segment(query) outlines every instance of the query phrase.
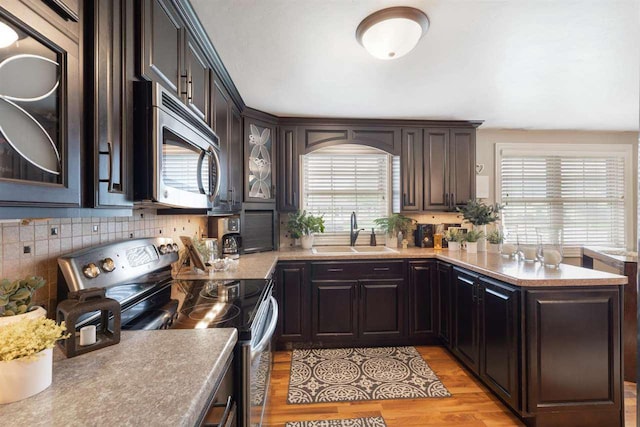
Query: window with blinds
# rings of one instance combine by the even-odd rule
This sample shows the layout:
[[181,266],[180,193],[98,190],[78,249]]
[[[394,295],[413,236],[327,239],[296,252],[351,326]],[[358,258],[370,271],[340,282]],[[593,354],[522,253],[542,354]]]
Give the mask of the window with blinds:
[[627,173],[625,155],[630,152],[612,150],[605,152],[594,152],[592,146],[582,146],[582,152],[574,146],[572,151],[556,151],[538,148],[537,152],[502,149],[498,150],[500,197],[503,205],[502,221],[510,240],[515,240],[516,234],[523,243],[537,243],[536,228],[559,227],[563,229],[564,246],[595,245],[625,247],[625,217],[628,202],[625,187]]
[[326,244],[348,244],[351,212],[356,211],[359,228],[369,230],[375,226],[374,219],[389,215],[390,208],[390,187],[389,182],[391,164],[389,155],[373,148],[351,145],[344,145],[324,149],[302,156],[302,209],[315,215],[324,215],[326,231],[324,235],[316,237],[317,241]]

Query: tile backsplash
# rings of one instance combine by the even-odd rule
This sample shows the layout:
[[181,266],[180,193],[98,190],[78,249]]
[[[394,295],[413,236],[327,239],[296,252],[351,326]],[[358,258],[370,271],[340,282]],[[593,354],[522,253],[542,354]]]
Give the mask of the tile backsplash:
[[57,302],[56,290],[57,280],[57,259],[60,255],[103,243],[131,238],[159,236],[170,237],[180,244],[179,236],[184,235],[190,236],[207,234],[207,217],[188,215],[157,215],[156,210],[136,210],[131,217],[97,217],[13,220],[5,220],[0,223],[0,277],[13,280],[30,275],[43,276],[47,281],[47,285],[38,291],[35,298],[37,303],[45,306],[51,315]]

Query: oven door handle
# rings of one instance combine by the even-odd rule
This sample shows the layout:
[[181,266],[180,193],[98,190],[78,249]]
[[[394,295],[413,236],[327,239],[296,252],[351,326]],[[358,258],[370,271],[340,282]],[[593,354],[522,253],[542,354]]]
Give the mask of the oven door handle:
[[269,325],[266,328],[265,332],[263,336],[255,347],[251,349],[251,361],[257,355],[264,351],[264,350],[271,340],[275,331],[278,319],[278,305],[276,300],[272,295],[270,298],[271,309],[271,317]]

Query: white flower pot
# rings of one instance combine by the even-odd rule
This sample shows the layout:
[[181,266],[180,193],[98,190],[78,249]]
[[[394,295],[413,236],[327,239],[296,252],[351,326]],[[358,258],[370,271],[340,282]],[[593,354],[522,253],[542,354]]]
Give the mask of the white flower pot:
[[0,317],[0,328],[19,321],[26,318],[33,319],[41,317],[46,317],[46,310],[40,306],[36,306],[34,309],[26,313],[13,316]]
[[500,253],[502,248],[502,244],[487,243],[487,252],[496,254]]
[[314,235],[312,234],[310,235],[305,235],[300,238],[302,248],[305,249],[311,249],[313,246],[314,239]]
[[478,242],[466,242],[465,244],[465,248],[468,254],[469,253],[477,253],[478,251]]
[[460,251],[461,247],[461,244],[458,242],[448,242],[448,249],[451,251]]
[[486,252],[487,250],[487,244],[488,244],[486,239],[487,231],[487,226],[485,225],[481,225],[477,226],[473,226],[475,230],[482,231],[485,237],[483,237],[476,242],[477,244],[477,251],[480,252]]
[[397,236],[395,236],[391,233],[390,233],[386,235],[386,246],[390,248],[397,248],[398,246],[398,241]]
[[31,358],[22,358],[9,361],[0,361],[0,391],[0,404],[5,404],[18,401],[34,395],[44,390],[50,386],[52,382],[52,357],[53,349],[46,349],[36,354]]

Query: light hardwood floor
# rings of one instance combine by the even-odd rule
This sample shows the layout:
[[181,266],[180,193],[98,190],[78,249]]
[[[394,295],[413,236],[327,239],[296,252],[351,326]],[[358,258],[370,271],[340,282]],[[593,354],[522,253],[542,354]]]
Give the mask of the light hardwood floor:
[[[269,393],[268,402],[263,425],[271,427],[282,426],[288,421],[343,419],[374,416],[383,416],[388,427],[427,426],[463,426],[467,427],[482,426],[523,426],[522,422],[511,412],[476,379],[463,368],[444,348],[436,346],[418,346],[417,349],[452,394],[452,398],[440,399],[411,399],[292,405],[286,403],[288,389],[291,351],[276,352],[274,359],[274,366]],[[635,413],[635,384],[627,383],[625,389],[626,427],[636,426]]]

